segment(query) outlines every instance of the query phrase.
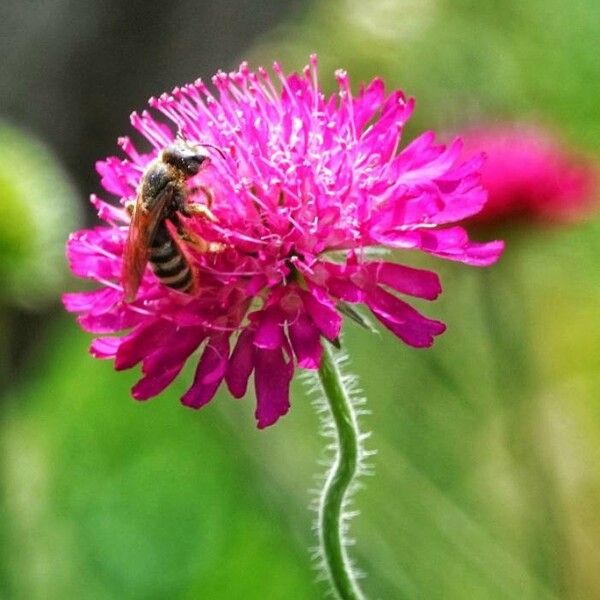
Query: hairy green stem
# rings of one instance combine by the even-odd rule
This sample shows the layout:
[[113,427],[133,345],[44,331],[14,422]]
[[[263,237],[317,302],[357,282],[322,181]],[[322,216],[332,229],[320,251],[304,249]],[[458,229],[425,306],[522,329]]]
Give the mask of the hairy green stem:
[[335,460],[327,475],[318,506],[318,531],[321,556],[335,594],[342,600],[359,600],[364,598],[354,578],[344,542],[344,507],[350,487],[359,470],[361,457],[360,436],[357,419],[350,394],[344,385],[344,381],[334,357],[332,348],[326,346],[319,371],[319,378],[331,415],[337,439]]

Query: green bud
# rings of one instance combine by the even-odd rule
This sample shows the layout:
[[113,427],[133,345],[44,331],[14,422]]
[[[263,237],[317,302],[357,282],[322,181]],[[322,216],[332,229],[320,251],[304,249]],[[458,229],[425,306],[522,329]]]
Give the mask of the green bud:
[[66,280],[66,263],[64,257],[64,247],[66,236],[77,226],[80,213],[76,190],[64,170],[48,148],[38,140],[11,124],[0,121],[0,282],[0,303],[15,304],[31,308],[38,307],[47,302],[59,293]]

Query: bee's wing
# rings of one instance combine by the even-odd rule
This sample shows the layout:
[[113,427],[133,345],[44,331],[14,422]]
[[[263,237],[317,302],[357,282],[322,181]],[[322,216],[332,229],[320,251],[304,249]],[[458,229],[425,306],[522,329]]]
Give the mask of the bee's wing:
[[141,282],[149,256],[149,249],[159,224],[164,217],[164,208],[172,192],[168,188],[157,197],[152,209],[148,211],[143,208],[140,194],[136,200],[128,232],[128,236],[124,248],[122,278],[126,301],[130,303],[134,300]]

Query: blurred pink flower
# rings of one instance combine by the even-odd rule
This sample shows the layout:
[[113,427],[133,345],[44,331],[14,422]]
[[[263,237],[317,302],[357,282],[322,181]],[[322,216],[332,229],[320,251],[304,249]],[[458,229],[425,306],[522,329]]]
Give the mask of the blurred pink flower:
[[110,157],[96,165],[105,189],[123,200],[133,198],[147,164],[174,139],[174,128],[190,142],[212,144],[224,150],[224,159],[216,155],[190,184],[201,183],[213,192],[216,223],[203,218],[182,218],[189,231],[223,246],[221,252],[201,254],[189,248],[199,280],[197,292],[187,296],[161,285],[148,268],[135,301],[124,303],[121,280],[122,256],[129,218],[124,210],[91,197],[106,226],[74,233],[67,244],[71,269],[77,276],[94,280],[102,287],[92,292],[64,294],[66,309],[78,313],[82,328],[101,335],[131,330],[124,336],[103,335],[92,342],[91,353],[98,358],[114,359],[118,371],[142,363],[143,378],[132,388],[133,397],[142,400],[156,395],[169,385],[195,350],[203,348],[192,385],[181,402],[197,409],[210,401],[223,379],[234,397],[243,397],[252,372],[257,400],[256,417],[260,428],[272,424],[289,409],[289,386],[295,368],[318,369],[322,354],[322,338],[335,342],[342,326],[340,303],[365,305],[384,326],[412,347],[428,347],[446,326],[422,315],[396,294],[432,300],[442,291],[436,274],[370,257],[370,250],[378,247],[420,250],[436,256],[483,267],[494,262],[502,251],[502,242],[471,243],[461,226],[447,226],[479,212],[487,199],[480,182],[481,156],[461,162],[462,144],[457,140],[447,148],[434,143],[433,133],[425,133],[398,152],[402,130],[415,104],[398,91],[386,94],[382,80],[376,78],[353,98],[347,73],[337,71],[338,93],[326,98],[318,88],[315,56],[302,74],[284,75],[276,63],[273,68],[282,89],[279,93],[263,68],[254,73],[244,64],[233,74],[218,73],[213,79],[218,98],[200,81],[150,100],[150,106],[170,120],[170,127],[147,112],[132,115],[132,124],[154,147],[149,154],[139,153],[127,137],[118,141],[128,158]]
[[536,127],[511,125],[499,126],[494,125],[487,127],[481,127],[461,134],[465,144],[464,149],[465,155],[483,151],[488,157],[482,169],[482,182],[489,195],[488,200],[483,210],[473,219],[482,222],[496,222],[516,217],[552,222],[568,221],[582,217],[593,208],[598,182],[598,171],[589,159],[569,151],[565,144],[548,132]]

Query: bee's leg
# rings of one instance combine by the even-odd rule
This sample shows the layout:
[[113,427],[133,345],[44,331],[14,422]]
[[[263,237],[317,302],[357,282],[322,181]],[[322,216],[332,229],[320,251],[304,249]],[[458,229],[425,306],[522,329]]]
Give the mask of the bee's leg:
[[[213,195],[209,188],[200,185],[190,189],[188,192],[187,197],[202,193],[206,199],[206,204],[183,202],[179,211],[186,217],[199,216],[215,224],[218,220],[211,210],[213,202]],[[220,252],[224,248],[223,244],[215,242],[209,242],[187,230],[180,229],[178,233],[181,239],[193,247],[198,251],[203,253],[210,252]]]
[[201,193],[205,196],[206,204],[190,203],[185,203],[181,211],[186,216],[202,216],[208,220],[216,223],[217,219],[211,210],[214,199],[214,197],[209,188],[200,185],[189,190],[188,196],[192,196]]
[[212,212],[206,205],[198,204],[188,204],[182,212],[186,217],[197,216],[203,217],[207,220],[213,222],[217,222],[217,218]]
[[211,209],[214,202],[214,195],[210,188],[206,186],[202,185],[198,185],[190,189],[190,194],[193,195],[201,193],[205,196],[206,200],[206,205]]
[[178,234],[181,240],[192,247],[200,253],[215,252],[219,252],[224,249],[224,245],[217,242],[210,242],[188,231],[180,230]]
[[124,208],[130,217],[133,216],[134,209],[135,207],[136,201],[132,200],[129,200],[124,203]]
[[200,252],[205,253],[209,251],[209,243],[205,240],[194,234],[188,231],[179,230],[178,234],[180,239]]

